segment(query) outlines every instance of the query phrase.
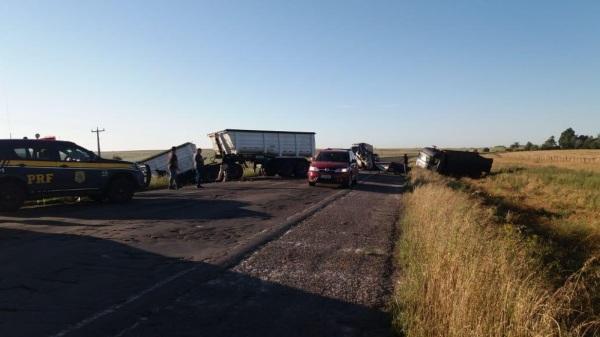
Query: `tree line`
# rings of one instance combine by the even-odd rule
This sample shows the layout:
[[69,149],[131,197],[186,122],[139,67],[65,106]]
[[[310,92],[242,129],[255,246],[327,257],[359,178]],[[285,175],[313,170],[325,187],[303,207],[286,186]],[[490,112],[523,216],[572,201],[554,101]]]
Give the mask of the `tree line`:
[[585,135],[577,135],[575,131],[571,128],[569,128],[562,132],[557,142],[555,136],[550,136],[543,144],[539,145],[528,142],[524,145],[522,145],[518,142],[513,143],[508,149],[513,151],[522,150],[529,151],[540,150],[563,149],[600,149],[600,133],[597,137]]

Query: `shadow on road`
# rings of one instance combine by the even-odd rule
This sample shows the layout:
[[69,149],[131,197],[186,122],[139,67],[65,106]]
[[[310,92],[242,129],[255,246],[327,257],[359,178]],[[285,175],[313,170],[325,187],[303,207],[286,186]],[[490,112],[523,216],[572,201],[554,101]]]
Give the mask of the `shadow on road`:
[[195,199],[183,197],[168,197],[154,196],[150,197],[136,198],[128,204],[99,204],[91,202],[83,202],[79,204],[56,205],[34,208],[26,208],[8,216],[0,217],[0,223],[7,222],[13,222],[36,225],[41,224],[64,226],[77,226],[78,224],[60,220],[52,221],[31,221],[31,218],[52,217],[60,217],[68,219],[99,220],[203,220],[244,218],[271,219],[269,214],[248,209],[249,203],[232,200],[220,199]]
[[[115,335],[123,331],[125,336],[371,336],[389,335],[389,316],[379,310],[320,296],[230,271],[225,271],[214,265],[171,258],[137,249],[117,242],[79,235],[37,233],[33,231],[0,229],[0,329],[3,337],[16,336],[50,336],[112,306],[115,310],[65,336],[102,336]],[[132,297],[176,274],[188,271],[171,282],[146,293],[135,301],[128,303]]]

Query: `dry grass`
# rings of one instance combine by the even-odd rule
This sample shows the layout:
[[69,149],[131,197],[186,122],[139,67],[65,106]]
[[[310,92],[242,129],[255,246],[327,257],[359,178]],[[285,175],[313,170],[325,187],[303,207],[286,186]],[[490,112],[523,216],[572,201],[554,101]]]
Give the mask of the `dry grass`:
[[551,166],[570,169],[600,172],[600,150],[554,150],[550,151],[527,151],[495,153],[485,155],[494,159],[494,166],[498,168],[517,165],[522,166],[542,167],[547,166]]
[[402,275],[395,292],[395,325],[408,337],[443,336],[595,336],[600,334],[600,318],[597,314],[600,285],[600,266],[598,258],[589,258],[581,269],[567,277],[557,286],[542,253],[551,248],[544,239],[527,233],[498,215],[497,209],[465,184],[418,169],[413,172],[414,191],[404,196],[401,240],[397,251]]
[[580,266],[586,258],[600,253],[600,150],[572,150],[570,151],[546,151],[507,153],[495,159],[492,175],[486,179],[476,180],[464,180],[473,188],[483,191],[496,206],[504,210],[506,221],[533,230],[555,242],[560,247],[554,250],[564,256],[558,267],[567,269],[559,273],[567,273]]

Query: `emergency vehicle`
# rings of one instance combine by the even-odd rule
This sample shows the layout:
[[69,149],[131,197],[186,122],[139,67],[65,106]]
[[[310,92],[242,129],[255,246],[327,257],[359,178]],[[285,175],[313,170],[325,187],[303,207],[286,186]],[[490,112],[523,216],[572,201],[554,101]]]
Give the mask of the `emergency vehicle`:
[[71,142],[48,139],[21,139],[15,140],[0,139],[0,211],[16,211],[23,205],[26,200],[37,200],[51,197],[74,196],[87,196],[98,201],[107,199],[112,202],[122,203],[131,200],[135,192],[146,188],[149,184],[151,176],[144,166],[125,161],[104,159],[92,152]]

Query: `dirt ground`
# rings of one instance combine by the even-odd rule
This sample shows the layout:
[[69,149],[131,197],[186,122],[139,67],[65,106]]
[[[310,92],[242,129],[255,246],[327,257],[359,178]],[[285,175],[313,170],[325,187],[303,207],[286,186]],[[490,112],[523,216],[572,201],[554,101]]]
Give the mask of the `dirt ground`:
[[390,290],[391,258],[402,178],[393,176],[370,175],[362,177],[363,182],[351,191],[327,186],[311,188],[302,180],[272,180],[207,184],[205,189],[185,188],[178,191],[156,191],[141,193],[128,206],[88,203],[25,209],[13,216],[0,217],[0,328],[3,336],[232,336],[384,336],[389,334],[389,321],[385,308]]

